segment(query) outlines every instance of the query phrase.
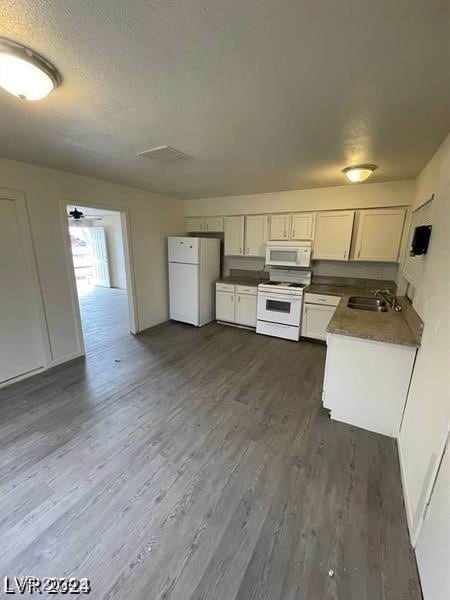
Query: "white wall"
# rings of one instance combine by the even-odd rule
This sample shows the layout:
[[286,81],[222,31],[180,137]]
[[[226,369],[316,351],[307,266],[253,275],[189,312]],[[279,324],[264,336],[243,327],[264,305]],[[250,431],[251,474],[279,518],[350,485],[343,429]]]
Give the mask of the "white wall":
[[125,262],[121,220],[120,214],[102,215],[102,221],[98,224],[104,227],[105,231],[108,253],[109,264],[110,270],[111,286],[115,288],[126,289],[127,285],[126,280]]
[[334,187],[255,194],[202,199],[192,199],[184,201],[185,216],[211,216],[218,215],[251,214],[317,210],[354,209],[393,206],[409,206],[413,200],[415,185],[414,179],[383,183],[369,183],[338,186]]
[[[442,452],[450,422],[450,381],[449,376],[450,354],[450,148],[450,135],[418,177],[414,205],[414,209],[427,201],[434,192],[432,223],[433,227],[430,245],[426,260],[423,279],[417,288],[413,305],[424,321],[424,329],[421,346],[418,352],[399,438],[399,447],[406,504],[411,536],[414,543],[420,530],[424,511]],[[448,518],[448,514],[441,517]]]
[[129,209],[135,277],[138,325],[139,331],[168,319],[168,298],[166,237],[184,232],[183,215],[183,206],[180,200],[150,192],[64,172],[0,158],[0,187],[23,191],[26,196],[49,335],[53,363],[68,360],[79,353],[76,335],[75,311],[71,295],[65,257],[63,231],[58,200],[63,199],[73,204],[103,205],[107,208],[124,208]]

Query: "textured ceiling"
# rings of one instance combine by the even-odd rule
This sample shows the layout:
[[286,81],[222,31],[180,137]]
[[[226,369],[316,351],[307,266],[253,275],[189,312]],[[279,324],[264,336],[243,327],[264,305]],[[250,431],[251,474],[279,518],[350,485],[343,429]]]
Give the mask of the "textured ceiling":
[[[63,85],[46,99],[36,103],[21,102],[0,89],[0,156],[48,166],[188,198],[328,186],[345,183],[340,169],[355,162],[374,162],[380,166],[370,181],[384,181],[415,177],[450,129],[450,2],[446,0],[160,0],[2,0],[0,7],[0,34],[29,45],[55,63],[64,78]],[[189,155],[190,159],[164,163],[136,156],[139,151],[167,144]]]

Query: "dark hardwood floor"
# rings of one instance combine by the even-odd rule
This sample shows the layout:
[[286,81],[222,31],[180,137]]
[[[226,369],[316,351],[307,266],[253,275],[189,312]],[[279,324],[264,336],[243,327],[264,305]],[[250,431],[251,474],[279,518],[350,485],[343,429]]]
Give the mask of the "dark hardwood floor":
[[408,600],[421,598],[414,556],[409,545],[395,444],[394,440],[331,421],[320,405],[325,347],[308,342],[294,343],[214,324],[199,329],[170,322],[137,337],[124,333],[88,354],[86,361],[64,366],[0,390],[1,479],[0,484],[0,576],[62,576],[89,577],[92,583],[90,598],[128,600],[280,600],[367,599]]

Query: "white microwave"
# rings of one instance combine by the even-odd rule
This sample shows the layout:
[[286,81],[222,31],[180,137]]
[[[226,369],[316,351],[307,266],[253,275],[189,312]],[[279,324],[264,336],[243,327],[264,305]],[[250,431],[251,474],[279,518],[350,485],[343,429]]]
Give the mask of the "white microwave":
[[311,263],[312,241],[277,241],[268,241],[266,244],[266,265],[271,266],[300,267],[309,267]]

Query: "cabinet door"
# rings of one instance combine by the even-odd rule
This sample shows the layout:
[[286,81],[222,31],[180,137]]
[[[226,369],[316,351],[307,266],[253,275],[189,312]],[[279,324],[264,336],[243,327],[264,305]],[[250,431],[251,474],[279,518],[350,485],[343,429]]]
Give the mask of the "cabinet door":
[[295,240],[311,240],[313,236],[314,213],[298,213],[292,215],[291,222],[291,232],[290,239]]
[[216,318],[217,320],[233,322],[235,321],[235,300],[236,296],[234,292],[233,293],[220,291],[216,291]]
[[313,259],[339,260],[349,260],[349,254],[351,242],[354,218],[354,211],[335,211],[319,213],[316,215],[316,219],[313,249]]
[[290,215],[280,214],[274,214],[270,216],[270,240],[289,240],[290,226]]
[[222,232],[223,230],[223,217],[205,217],[203,220],[204,227],[204,231],[211,232]]
[[255,295],[237,294],[236,315],[236,322],[243,325],[254,327],[256,327],[257,296]]
[[235,217],[224,217],[224,255],[244,255],[244,216],[239,216]]
[[202,232],[203,230],[203,218],[199,217],[189,217],[185,219],[185,224],[186,230],[188,233],[193,232]]
[[252,256],[260,256],[265,257],[265,244],[267,240],[268,228],[268,217],[265,215],[259,215],[255,216],[251,216],[245,217],[245,255]]
[[376,261],[397,262],[399,259],[399,254],[402,235],[405,218],[405,209],[381,209],[379,210],[367,210],[361,211],[358,215],[359,219],[357,229],[357,234],[355,254],[355,260],[368,261]]
[[326,329],[336,309],[336,306],[326,306],[305,304],[303,309],[302,330],[302,336],[326,341]]

